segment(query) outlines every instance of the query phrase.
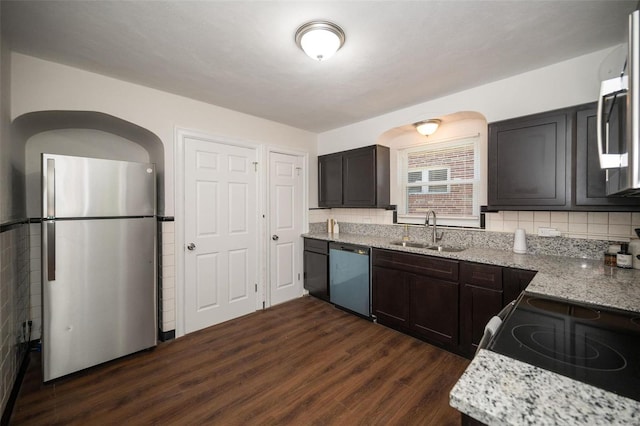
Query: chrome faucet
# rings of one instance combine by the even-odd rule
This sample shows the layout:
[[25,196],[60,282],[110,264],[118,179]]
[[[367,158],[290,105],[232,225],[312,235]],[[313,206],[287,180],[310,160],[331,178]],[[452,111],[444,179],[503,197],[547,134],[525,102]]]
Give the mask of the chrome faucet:
[[438,238],[437,233],[436,218],[436,214],[434,210],[431,209],[427,211],[425,219],[425,225],[427,228],[430,224],[430,216],[434,217],[433,218],[433,226],[432,233],[431,242],[433,245],[437,245],[437,241],[442,237]]

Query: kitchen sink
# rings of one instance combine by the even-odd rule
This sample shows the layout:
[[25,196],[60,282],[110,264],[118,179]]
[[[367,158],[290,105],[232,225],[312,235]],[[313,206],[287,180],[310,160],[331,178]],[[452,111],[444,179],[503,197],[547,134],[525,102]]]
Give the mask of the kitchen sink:
[[467,248],[463,247],[442,246],[427,246],[426,249],[442,252],[460,252],[465,250]]
[[426,243],[414,241],[404,241],[399,240],[390,242],[391,245],[414,248],[422,248],[435,251],[446,252],[459,252],[464,250],[467,248],[463,247],[446,246],[438,245],[433,245]]
[[430,248],[430,244],[413,241],[404,241],[398,240],[400,241],[393,241],[389,244],[400,246],[414,248]]

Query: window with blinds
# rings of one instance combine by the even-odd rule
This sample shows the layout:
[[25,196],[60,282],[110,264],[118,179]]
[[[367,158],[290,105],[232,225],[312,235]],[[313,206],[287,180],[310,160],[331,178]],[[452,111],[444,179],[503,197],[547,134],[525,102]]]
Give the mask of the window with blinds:
[[403,179],[402,185],[403,205],[399,207],[400,221],[407,223],[424,223],[424,216],[427,210],[432,209],[436,211],[439,223],[446,222],[453,225],[470,226],[479,226],[479,205],[477,193],[479,180],[478,171],[478,138],[467,138],[443,143],[435,143],[414,147],[399,151],[399,158]]

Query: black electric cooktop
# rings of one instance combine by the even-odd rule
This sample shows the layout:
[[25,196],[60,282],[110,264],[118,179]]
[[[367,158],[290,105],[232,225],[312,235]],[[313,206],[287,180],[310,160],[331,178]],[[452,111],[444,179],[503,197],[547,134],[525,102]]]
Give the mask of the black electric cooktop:
[[558,300],[541,296],[530,295],[525,293],[505,320],[488,348],[493,351],[510,357],[604,389],[640,402],[640,314]]

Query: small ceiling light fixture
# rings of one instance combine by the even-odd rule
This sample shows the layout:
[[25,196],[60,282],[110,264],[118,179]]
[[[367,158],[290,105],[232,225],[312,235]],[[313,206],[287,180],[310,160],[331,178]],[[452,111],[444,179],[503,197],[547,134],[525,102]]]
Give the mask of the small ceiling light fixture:
[[311,58],[318,61],[324,61],[332,56],[344,45],[346,37],[344,31],[337,25],[327,21],[311,21],[300,26],[295,33],[295,40],[297,45]]
[[430,119],[424,121],[418,122],[413,124],[417,131],[419,133],[425,136],[429,136],[433,134],[438,128],[442,120],[436,119]]

